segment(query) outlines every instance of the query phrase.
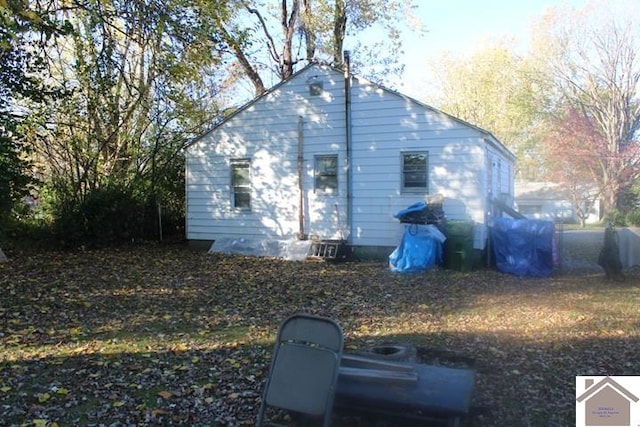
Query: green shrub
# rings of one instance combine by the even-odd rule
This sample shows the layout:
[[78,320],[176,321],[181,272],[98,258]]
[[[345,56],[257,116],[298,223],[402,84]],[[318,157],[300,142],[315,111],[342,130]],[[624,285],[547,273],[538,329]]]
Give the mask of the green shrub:
[[634,209],[629,211],[626,215],[626,224],[630,226],[640,226],[640,209]]
[[129,242],[142,239],[143,235],[144,204],[129,191],[121,186],[111,185],[93,190],[87,194],[82,201],[75,203],[67,201],[57,204],[54,229],[61,243],[68,246],[77,246],[81,245],[94,246],[102,246]]
[[627,225],[626,220],[626,215],[622,212],[618,210],[614,210],[610,212],[609,212],[606,218],[605,224],[607,222],[611,222],[612,225],[616,227],[623,227]]

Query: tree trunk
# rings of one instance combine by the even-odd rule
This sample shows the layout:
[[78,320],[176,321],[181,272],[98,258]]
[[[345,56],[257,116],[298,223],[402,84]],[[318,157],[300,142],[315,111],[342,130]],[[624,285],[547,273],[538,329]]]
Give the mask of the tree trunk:
[[343,64],[343,44],[346,31],[346,26],[347,20],[345,0],[335,0],[334,17],[334,29],[333,34],[334,40],[333,65],[340,68]]
[[298,15],[298,0],[293,1],[292,9],[289,15],[287,11],[287,0],[282,0],[281,23],[284,39],[283,49],[281,58],[280,69],[281,79],[284,80],[293,75],[293,67],[295,63],[293,56],[293,51],[292,47]]
[[306,47],[306,59],[309,63],[315,59],[315,54],[317,42],[317,38],[310,24],[313,18],[311,13],[311,9],[310,0],[302,0],[302,6],[301,15]]
[[254,87],[254,92],[257,97],[266,91],[264,84],[259,74],[251,64],[245,54],[238,42],[224,29],[220,28],[221,35],[224,41],[229,45],[241,66]]

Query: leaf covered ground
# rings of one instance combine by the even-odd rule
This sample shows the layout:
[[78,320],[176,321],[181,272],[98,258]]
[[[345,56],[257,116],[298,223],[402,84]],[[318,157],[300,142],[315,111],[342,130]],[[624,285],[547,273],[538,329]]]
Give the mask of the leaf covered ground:
[[[624,282],[607,282],[601,272],[559,274],[549,278],[520,278],[488,270],[465,273],[436,269],[419,274],[405,275],[391,273],[384,262],[306,263],[196,252],[180,245],[145,245],[125,248],[70,252],[8,252],[9,261],[0,265],[0,424],[9,426],[136,425],[253,426],[278,324],[288,315],[302,311],[335,318],[345,331],[347,349],[355,351],[388,341],[414,344],[423,355],[452,355],[471,364],[477,373],[472,412],[466,426],[562,426],[575,424],[575,375],[640,375],[640,276],[629,274]],[[336,418],[339,425],[368,425],[369,420]]]

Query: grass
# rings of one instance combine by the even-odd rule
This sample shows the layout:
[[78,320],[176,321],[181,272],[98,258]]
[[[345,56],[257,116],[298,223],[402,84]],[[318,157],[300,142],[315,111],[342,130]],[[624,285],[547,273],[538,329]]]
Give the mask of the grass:
[[[145,245],[105,250],[68,252],[6,251],[11,261],[0,265],[0,288],[4,291],[0,309],[0,420],[8,426],[127,425],[253,425],[268,369],[273,339],[281,319],[301,310],[334,318],[343,326],[348,351],[362,350],[386,341],[412,343],[421,349],[420,354],[450,354],[454,360],[467,360],[477,372],[472,411],[467,426],[540,425],[572,425],[575,421],[575,375],[637,375],[640,364],[640,277],[631,272],[624,282],[606,282],[602,273],[573,271],[546,278],[521,278],[486,270],[463,273],[437,269],[414,275],[392,274],[384,263],[362,262],[335,264],[297,262],[206,254],[175,245]],[[367,425],[367,421],[347,419],[341,425]]]

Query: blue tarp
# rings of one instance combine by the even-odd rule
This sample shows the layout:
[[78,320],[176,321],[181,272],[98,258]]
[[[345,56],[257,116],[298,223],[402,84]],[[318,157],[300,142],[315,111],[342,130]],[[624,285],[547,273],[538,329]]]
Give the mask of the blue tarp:
[[401,219],[407,216],[412,214],[419,213],[426,210],[428,207],[426,203],[424,202],[418,202],[406,208],[399,211],[394,214],[394,218],[399,219]]
[[446,238],[435,225],[407,224],[400,244],[392,253],[389,257],[389,262],[391,270],[395,272],[416,272],[428,269],[441,263],[442,259],[442,245]]
[[522,219],[496,218],[491,231],[491,241],[497,269],[502,272],[522,276],[546,277],[552,274],[554,263],[554,224],[550,221]]

